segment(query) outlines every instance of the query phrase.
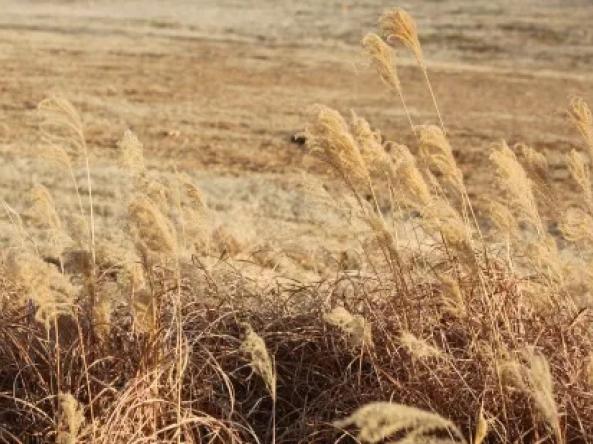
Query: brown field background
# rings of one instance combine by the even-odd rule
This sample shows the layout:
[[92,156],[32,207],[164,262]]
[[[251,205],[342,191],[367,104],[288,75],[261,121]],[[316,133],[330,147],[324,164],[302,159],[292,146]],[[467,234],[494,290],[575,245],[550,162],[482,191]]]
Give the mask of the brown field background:
[[[322,239],[324,247],[335,252],[344,247],[337,216],[315,212],[299,187],[311,172],[325,169],[311,162],[301,146],[291,143],[290,136],[304,126],[310,105],[321,102],[347,113],[351,108],[394,141],[413,142],[400,105],[386,93],[358,46],[361,37],[374,27],[377,15],[389,4],[378,1],[306,1],[293,2],[210,0],[188,1],[3,1],[0,22],[0,197],[19,210],[25,203],[24,195],[33,183],[41,182],[60,194],[61,211],[76,203],[70,185],[36,156],[39,141],[35,113],[36,104],[49,94],[60,94],[71,100],[82,112],[92,153],[99,225],[117,223],[120,171],[109,166],[122,132],[130,127],[145,145],[145,155],[150,168],[165,172],[181,169],[194,177],[206,196],[216,223],[224,224],[250,249],[264,243],[300,250],[294,254],[312,254]],[[554,180],[561,181],[569,174],[561,164],[562,156],[578,143],[578,136],[567,123],[564,111],[571,95],[592,99],[593,33],[589,25],[593,16],[593,6],[584,1],[461,1],[408,1],[397,5],[407,8],[417,19],[428,66],[456,156],[468,182],[471,197],[479,204],[482,188],[490,185],[487,164],[491,145],[504,137],[511,144],[524,141],[548,156]],[[400,74],[413,118],[419,123],[437,123],[421,74],[407,54],[399,51]],[[0,238],[11,238],[9,224],[0,225]]]

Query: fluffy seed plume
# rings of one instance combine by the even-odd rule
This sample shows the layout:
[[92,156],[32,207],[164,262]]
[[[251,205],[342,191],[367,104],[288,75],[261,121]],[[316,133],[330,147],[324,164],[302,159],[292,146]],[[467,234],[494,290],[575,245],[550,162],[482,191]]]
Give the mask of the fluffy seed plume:
[[461,171],[458,167],[454,157],[450,143],[443,132],[438,126],[430,125],[417,126],[417,132],[419,139],[419,147],[421,155],[429,165],[441,174],[446,182],[461,195],[464,193],[464,189],[463,176]]
[[593,115],[587,103],[581,98],[575,98],[570,102],[569,115],[573,123],[579,131],[588,148],[591,161],[593,162]]
[[365,222],[367,223],[373,232],[378,243],[382,249],[384,249],[390,260],[396,260],[398,255],[396,239],[387,227],[383,218],[373,213],[371,213],[364,217]]
[[356,184],[362,183],[365,187],[369,182],[369,173],[360,151],[359,147],[351,133],[347,124],[339,112],[318,104],[315,108],[315,118],[307,126],[305,131],[308,146],[312,151],[320,153],[321,157],[328,163],[354,188]]
[[590,170],[586,163],[584,156],[575,150],[572,150],[566,159],[566,163],[573,179],[575,180],[581,191],[584,199],[583,199],[589,210],[589,211],[593,212],[593,185],[591,181],[591,175]]
[[579,208],[569,208],[563,215],[560,225],[560,230],[566,239],[573,242],[588,242],[593,244],[593,217],[581,209]]
[[122,139],[117,143],[120,153],[120,162],[121,166],[133,175],[140,175],[144,170],[144,166],[143,145],[132,131],[128,129],[124,133]]
[[540,152],[536,151],[535,149],[528,145],[524,144],[518,144],[516,147],[520,152],[527,168],[529,171],[534,173],[543,178],[545,178],[549,167],[547,158]]
[[397,179],[404,203],[418,210],[420,210],[430,204],[432,197],[430,190],[422,174],[418,168],[414,157],[407,146],[398,144],[391,144],[391,153],[395,160],[397,175]]
[[271,396],[275,401],[276,397],[276,376],[272,360],[266,347],[264,340],[254,331],[250,325],[245,324],[246,335],[241,345],[241,350],[250,355],[250,364],[253,369],[263,380]]
[[62,97],[55,96],[46,99],[39,103],[38,110],[42,118],[41,125],[42,136],[49,145],[62,146],[69,159],[76,159],[82,155],[86,155],[86,145],[82,120],[81,116],[71,102]]
[[480,409],[477,420],[477,423],[474,435],[473,444],[482,444],[485,440],[489,432],[489,424],[486,418],[485,419],[483,405]]
[[401,434],[400,438],[394,438],[389,442],[396,443],[421,443],[460,444],[466,442],[460,432],[453,423],[436,414],[404,405],[386,402],[374,402],[365,405],[356,410],[353,414],[343,420],[335,421],[334,426],[343,429],[352,425],[359,429],[357,436],[358,440],[363,443],[374,444],[382,441],[387,438]]
[[355,345],[370,345],[372,340],[370,324],[360,315],[353,315],[343,307],[339,306],[324,315],[325,322],[340,329],[350,337]]
[[372,63],[383,82],[389,87],[400,92],[401,86],[394,61],[392,49],[375,33],[369,33],[362,39],[362,45],[370,57]]
[[467,307],[459,286],[458,282],[454,279],[446,275],[440,275],[439,280],[441,284],[442,298],[444,309],[450,314],[459,318],[464,318],[467,314]]
[[425,340],[417,337],[410,332],[405,331],[401,333],[399,340],[402,346],[415,358],[421,360],[431,358],[438,358],[443,357],[443,351],[430,344]]
[[379,20],[379,26],[384,37],[389,44],[394,45],[396,41],[399,41],[413,53],[422,71],[438,117],[441,128],[446,133],[444,124],[436,98],[428,74],[424,60],[422,49],[418,36],[416,24],[413,18],[405,11],[399,8],[395,8],[384,13]]
[[168,220],[151,200],[144,196],[139,196],[131,202],[128,208],[129,217],[135,232],[138,243],[142,249],[155,253],[170,255],[174,255],[177,250],[177,243],[175,234]]
[[400,42],[405,46],[414,54],[418,62],[422,65],[424,65],[422,49],[418,37],[416,24],[413,18],[404,10],[399,8],[395,8],[384,13],[379,20],[379,26],[384,37],[389,44],[394,44],[396,40]]
[[352,134],[359,147],[362,156],[369,171],[374,175],[389,179],[393,179],[395,174],[393,160],[385,150],[382,144],[381,135],[378,131],[373,131],[370,126],[367,120],[359,116],[352,110],[351,124]]
[[[7,270],[17,284],[26,289],[26,298],[32,300],[37,308],[35,318],[49,328],[51,322],[61,315],[70,315],[75,302],[76,291],[68,279],[53,266],[45,262],[36,255],[24,253],[20,254],[14,253],[8,256]],[[21,302],[26,303],[26,299]]]
[[76,399],[69,393],[60,393],[59,396],[60,414],[59,423],[59,427],[56,438],[56,443],[61,444],[76,444],[78,442],[78,437],[85,420],[83,409]]
[[554,398],[554,389],[553,379],[548,361],[543,355],[529,349],[524,351],[523,356],[524,363],[523,364],[516,360],[505,361],[499,365],[501,376],[530,396],[542,417],[553,432],[558,443],[564,443],[559,420],[559,412],[558,407]]
[[491,155],[490,158],[496,166],[499,185],[503,188],[511,203],[512,208],[517,215],[520,221],[530,224],[540,236],[544,231],[542,222],[537,207],[533,189],[533,183],[528,177],[525,171],[513,151],[509,148],[504,140]]
[[515,237],[519,234],[519,226],[515,217],[506,205],[496,201],[492,201],[489,206],[488,211],[490,220],[494,225],[498,231],[506,236],[508,240]]
[[31,196],[31,207],[29,208],[28,215],[30,216],[36,221],[37,225],[46,226],[53,230],[58,231],[62,231],[62,222],[57,212],[54,200],[49,190],[43,185],[38,184],[32,187],[30,194]]
[[362,45],[369,56],[374,67],[382,81],[391,91],[396,92],[401,102],[410,125],[413,131],[414,127],[410,113],[407,107],[400,81],[398,76],[393,51],[376,33],[369,33],[362,39]]

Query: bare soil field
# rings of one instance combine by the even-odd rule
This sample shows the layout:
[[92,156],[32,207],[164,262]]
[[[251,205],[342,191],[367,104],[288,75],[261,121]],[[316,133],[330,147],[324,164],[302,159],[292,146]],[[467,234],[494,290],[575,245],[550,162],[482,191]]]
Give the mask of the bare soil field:
[[[70,99],[82,112],[90,145],[98,164],[111,157],[124,130],[130,127],[144,143],[147,162],[158,170],[182,170],[197,178],[216,214],[244,236],[272,242],[279,231],[304,245],[315,240],[319,225],[333,224],[331,214],[318,221],[303,209],[305,197],[298,187],[305,174],[324,169],[308,159],[302,146],[291,142],[291,135],[302,129],[312,103],[323,103],[345,112],[355,110],[392,140],[414,144],[399,102],[387,93],[361,53],[359,41],[374,25],[385,4],[378,1],[285,2],[212,0],[163,2],[151,1],[87,1],[35,2],[3,0],[0,24],[0,56],[4,74],[0,80],[0,169],[0,196],[19,209],[22,194],[37,180],[55,185],[56,178],[35,155],[38,145],[35,115],[36,104],[46,96],[57,93]],[[571,95],[592,99],[593,35],[588,26],[593,10],[586,2],[529,2],[417,1],[404,4],[417,18],[423,47],[455,155],[469,183],[470,194],[479,201],[481,187],[491,182],[485,167],[492,144],[502,139],[530,144],[549,157],[555,178],[562,180],[568,173],[554,162],[578,142],[577,135],[567,123],[564,111]],[[420,124],[437,122],[421,73],[404,53],[397,61],[413,119]],[[109,207],[117,172],[96,167],[97,188],[107,194],[97,205]],[[106,208],[100,215],[109,218],[114,212]]]

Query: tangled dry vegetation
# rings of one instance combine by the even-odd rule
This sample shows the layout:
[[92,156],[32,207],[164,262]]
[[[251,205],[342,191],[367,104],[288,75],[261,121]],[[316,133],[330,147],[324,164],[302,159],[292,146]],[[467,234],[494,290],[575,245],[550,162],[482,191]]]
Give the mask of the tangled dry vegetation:
[[[179,173],[171,181],[145,169],[140,141],[128,131],[119,143],[120,167],[129,174],[128,217],[118,238],[105,237],[95,228],[91,165],[81,117],[68,101],[56,97],[39,104],[45,158],[77,190],[79,214],[60,214],[50,190],[40,185],[32,189],[29,210],[20,214],[4,203],[3,210],[20,234],[2,256],[0,280],[0,437],[3,442],[219,442],[350,442],[381,443],[588,442],[593,433],[593,333],[590,327],[593,245],[593,117],[585,102],[575,99],[567,115],[584,138],[584,152],[573,151],[565,161],[580,195],[554,219],[544,218],[537,199],[543,186],[552,200],[545,158],[531,147],[500,144],[492,149],[491,159],[499,179],[488,214],[474,210],[434,98],[438,126],[409,124],[418,141],[414,156],[407,146],[384,140],[367,121],[353,113],[350,120],[323,105],[316,107],[304,134],[312,154],[327,162],[344,185],[344,193],[312,186],[311,197],[339,209],[357,230],[362,261],[341,260],[333,278],[311,283],[288,282],[264,285],[242,272],[241,263],[232,262],[232,242],[207,227],[208,204],[189,177]],[[396,70],[393,45],[403,44],[415,57],[433,94],[413,18],[400,9],[382,15],[379,34],[369,34],[362,42],[383,82],[405,106],[404,92]],[[80,163],[88,174],[82,182],[72,171]]]

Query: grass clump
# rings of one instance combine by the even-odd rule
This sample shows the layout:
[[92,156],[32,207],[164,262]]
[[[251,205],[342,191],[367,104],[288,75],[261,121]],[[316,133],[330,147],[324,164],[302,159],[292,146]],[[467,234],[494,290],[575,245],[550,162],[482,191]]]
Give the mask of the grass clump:
[[[529,174],[534,171],[545,181],[547,162],[534,149],[500,143],[490,155],[499,181],[488,214],[476,214],[444,125],[411,126],[416,146],[387,140],[356,112],[349,121],[334,109],[317,105],[305,133],[311,154],[327,164],[341,183],[323,196],[344,214],[360,242],[357,264],[337,266],[332,274],[311,282],[261,280],[267,266],[233,260],[224,226],[210,230],[207,200],[188,174],[177,171],[169,178],[151,172],[144,161],[141,141],[128,131],[118,145],[121,165],[128,173],[121,228],[113,238],[97,230],[94,220],[91,162],[82,119],[72,104],[62,99],[50,99],[39,106],[45,117],[40,128],[50,156],[70,174],[79,205],[83,236],[74,236],[50,190],[37,185],[27,215],[3,205],[20,238],[0,258],[0,439],[9,442],[206,442],[210,443],[385,442],[417,443],[512,442],[586,442],[593,434],[591,333],[588,322],[593,286],[590,269],[593,222],[592,186],[586,158],[575,150],[566,163],[584,198],[555,220],[540,213],[537,182]],[[382,37],[370,33],[363,42],[383,83],[402,93],[389,45],[399,41],[414,53],[430,86],[415,22],[406,12],[394,9],[380,19]],[[570,114],[588,144],[591,115],[583,101],[572,103]],[[43,255],[34,226],[47,230],[57,257]],[[82,194],[72,165],[83,160],[87,192]],[[73,249],[66,238],[80,238]],[[549,226],[559,226],[561,234],[551,232]]]

